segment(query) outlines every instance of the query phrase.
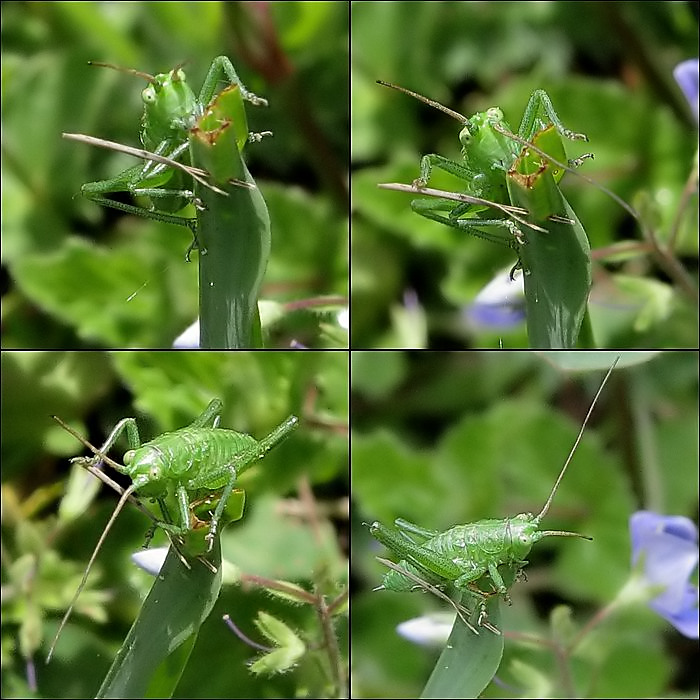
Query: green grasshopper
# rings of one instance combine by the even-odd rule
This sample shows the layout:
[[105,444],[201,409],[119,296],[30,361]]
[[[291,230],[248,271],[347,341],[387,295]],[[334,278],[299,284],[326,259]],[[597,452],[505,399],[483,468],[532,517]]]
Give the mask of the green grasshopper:
[[[79,134],[63,134],[68,138],[125,152],[146,160],[145,164],[132,167],[111,179],[88,183],[80,188],[83,195],[99,204],[160,221],[188,227],[194,237],[185,257],[195,248],[199,248],[200,348],[236,348],[262,345],[257,302],[271,247],[269,215],[264,199],[242,158],[242,151],[247,141],[258,141],[272,132],[249,133],[244,102],[267,106],[267,101],[246,89],[227,56],[220,56],[213,61],[198,97],[192,92],[180,67],[154,76],[134,70],[126,71],[150,81],[142,93],[144,108],[140,133],[143,149],[137,149]],[[151,209],[122,203],[106,196],[116,192],[126,192],[151,198]],[[197,217],[190,218],[177,213],[190,201],[195,205]],[[230,83],[224,90],[217,91],[220,81]],[[189,177],[194,179],[193,190],[188,187]]]
[[[377,81],[381,84],[408,94],[450,115],[464,125],[458,137],[462,147],[463,163],[434,154],[421,157],[420,174],[410,186],[394,183],[379,186],[437,197],[412,200],[411,208],[420,215],[448,226],[514,249],[519,258],[510,275],[519,267],[523,267],[530,346],[535,347],[574,347],[586,311],[591,282],[590,247],[584,229],[557,186],[563,174],[593,155],[586,154],[567,163],[562,138],[588,141],[584,134],[573,132],[562,124],[546,92],[537,89],[530,98],[517,134],[512,133],[500,108],[494,107],[469,118],[419,94],[393,84]],[[433,167],[448,172],[464,182],[464,194],[457,198],[427,188]],[[496,209],[495,214],[485,214],[490,209]]]
[[[398,563],[380,559],[391,570],[384,575],[382,583],[377,589],[407,592],[421,588],[429,591],[451,603],[467,626],[478,635],[478,631],[468,620],[478,612],[478,625],[499,633],[488,621],[485,602],[492,596],[502,596],[507,602],[509,584],[523,576],[523,568],[529,563],[525,559],[533,545],[544,537],[553,536],[576,537],[591,540],[586,536],[575,532],[539,529],[581,439],[590,416],[602,391],[619,359],[618,357],[609,369],[592,402],[574,444],[542,509],[538,514],[524,513],[502,519],[485,519],[462,525],[457,525],[444,532],[429,530],[401,519],[395,521],[397,532],[376,521],[369,526],[370,534],[401,558]],[[444,593],[445,588],[452,589],[474,604],[471,608],[461,606]]]
[[[141,123],[140,140],[145,150],[132,149],[110,142],[74,134],[64,134],[64,137],[127,152],[142,158],[147,158],[146,162],[129,168],[112,178],[84,184],[81,188],[82,195],[99,204],[155,220],[187,227],[196,235],[196,219],[174,215],[191,202],[200,205],[192,189],[186,186],[185,174],[196,175],[202,174],[188,167],[190,132],[215,96],[218,84],[223,80],[238,87],[239,100],[245,100],[256,106],[267,106],[267,101],[247,90],[239,78],[230,60],[225,56],[219,56],[213,61],[197,98],[188,84],[184,71],[178,66],[168,73],[154,75],[101,62],[91,62],[92,65],[118,70],[146,79],[150,83],[141,93],[144,109]],[[151,199],[151,209],[124,203],[104,196],[118,192],[128,192],[135,196],[143,196]],[[245,134],[253,140],[260,140],[261,134]],[[181,161],[184,167],[177,167]]]
[[[240,514],[233,515],[227,510],[239,476],[287,436],[298,424],[298,417],[291,415],[260,441],[248,435],[219,427],[223,405],[219,399],[213,399],[205,410],[190,426],[166,433],[142,445],[134,418],[124,418],[118,423],[100,449],[96,448],[55,417],[57,421],[89,448],[96,456],[75,458],[94,471],[102,461],[132,478],[132,484],[125,489],[91,556],[80,584],[60,624],[47,658],[48,662],[76,601],[86,584],[89,572],[108,533],[125,503],[135,492],[158,503],[163,517],[156,524],[184,544],[189,555],[198,557],[211,550],[221,524],[240,516],[242,504],[238,498],[232,508]],[[125,431],[130,449],[124,454],[122,465],[110,459],[106,454]],[[207,531],[202,540],[201,531]]]

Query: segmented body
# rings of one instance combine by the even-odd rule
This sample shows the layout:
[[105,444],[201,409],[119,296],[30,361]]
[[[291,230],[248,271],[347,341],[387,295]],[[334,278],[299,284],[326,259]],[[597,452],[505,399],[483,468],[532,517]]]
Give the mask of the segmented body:
[[[500,565],[520,563],[531,547],[531,541],[519,541],[523,528],[529,514],[522,514],[512,518],[500,519],[486,519],[467,524],[455,526],[424,541],[420,547],[444,556],[456,564],[469,581],[475,581],[488,572],[488,564]],[[411,591],[416,583],[392,569],[384,575],[383,584],[386,589],[401,592]],[[420,570],[405,560],[401,560],[398,566],[432,582],[426,571]],[[439,584],[441,580],[436,576],[434,583]]]
[[[151,495],[150,491],[161,491],[158,485],[165,479],[181,483],[188,491],[203,488],[212,490],[221,488],[230,480],[232,467],[238,475],[247,466],[262,457],[260,443],[249,435],[218,428],[185,428],[164,434],[134,450],[130,450],[124,456],[125,472],[129,474],[149,472],[154,477],[139,490],[146,495]],[[162,478],[155,478],[155,469],[161,470]]]
[[447,556],[471,560],[478,564],[496,560],[500,563],[505,563],[512,558],[512,539],[510,523],[512,518],[503,519],[486,519],[467,524],[458,525],[430,539],[426,545],[432,550]]

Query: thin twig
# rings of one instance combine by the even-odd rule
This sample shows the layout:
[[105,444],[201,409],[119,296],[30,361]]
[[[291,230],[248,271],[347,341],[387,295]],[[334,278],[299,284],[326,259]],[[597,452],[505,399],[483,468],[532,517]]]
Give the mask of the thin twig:
[[546,234],[548,231],[520,217],[530,214],[527,210],[520,207],[508,205],[461,193],[449,192],[426,187],[419,187],[402,183],[381,183],[377,185],[380,188],[411,193],[453,200],[461,202],[496,208],[523,225]]
[[[156,162],[181,170],[192,177],[203,186],[219,194],[229,196],[226,192],[209,183],[205,178],[211,176],[207,171],[180,163],[172,159],[141,149],[83,134],[67,133],[63,132],[62,137],[68,139],[128,154],[135,157]],[[234,179],[228,183],[254,190],[254,184]]]

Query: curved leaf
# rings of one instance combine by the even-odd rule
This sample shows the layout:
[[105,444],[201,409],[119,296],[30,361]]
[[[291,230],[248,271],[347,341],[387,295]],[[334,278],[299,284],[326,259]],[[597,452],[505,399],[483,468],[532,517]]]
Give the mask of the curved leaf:
[[[477,636],[457,617],[446,645],[422,693],[421,698],[477,698],[494,676],[500,664],[504,646],[503,634],[495,634],[483,628]],[[489,622],[500,629],[500,607],[498,597],[492,597],[487,604]]]
[[221,586],[221,542],[217,539],[208,559],[215,569],[215,573],[198,559],[188,562],[191,568],[187,568],[176,552],[171,547],[163,567],[142,607],[141,611],[117,655],[96,697],[101,698],[128,698],[171,697],[185,667],[200,627],[211,611],[218,597]]

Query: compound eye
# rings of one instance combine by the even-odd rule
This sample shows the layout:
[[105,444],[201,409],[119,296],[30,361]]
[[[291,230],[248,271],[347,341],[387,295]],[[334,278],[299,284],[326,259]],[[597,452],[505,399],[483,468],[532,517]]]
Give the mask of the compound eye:
[[135,454],[135,450],[129,450],[124,454],[123,459],[124,464],[128,466],[133,460]]
[[149,104],[153,104],[156,100],[156,93],[153,87],[149,86],[142,91],[142,99],[145,103]]

